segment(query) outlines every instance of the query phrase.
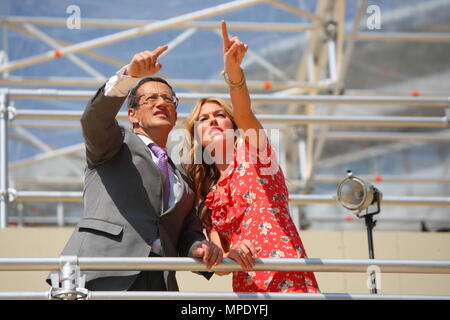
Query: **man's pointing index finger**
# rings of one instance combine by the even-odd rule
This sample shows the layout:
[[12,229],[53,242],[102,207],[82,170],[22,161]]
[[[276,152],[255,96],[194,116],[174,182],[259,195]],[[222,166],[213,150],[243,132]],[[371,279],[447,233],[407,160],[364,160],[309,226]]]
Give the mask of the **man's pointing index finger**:
[[169,48],[168,47],[166,44],[165,46],[161,46],[155,49],[154,52],[154,53],[157,59],[164,51],[165,51]]

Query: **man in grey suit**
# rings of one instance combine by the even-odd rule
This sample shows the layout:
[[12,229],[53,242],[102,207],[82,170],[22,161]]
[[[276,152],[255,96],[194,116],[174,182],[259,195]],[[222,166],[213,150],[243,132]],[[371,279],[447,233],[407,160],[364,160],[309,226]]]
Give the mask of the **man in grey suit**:
[[[130,63],[109,79],[88,104],[81,118],[82,129],[86,147],[87,167],[85,173],[84,202],[85,213],[61,254],[88,257],[137,257],[160,256],[167,257],[188,256],[202,259],[208,268],[221,262],[223,253],[218,247],[204,237],[201,224],[193,208],[194,195],[182,173],[177,169],[171,160],[166,158],[165,166],[159,166],[165,149],[169,133],[176,124],[178,100],[170,85],[164,80],[156,77],[144,78],[131,90],[128,100],[128,115],[133,127],[132,131],[119,126],[115,118],[129,91],[140,78],[150,76],[162,69],[157,58],[169,47],[163,46],[151,51],[144,51],[134,55]],[[86,271],[86,288],[93,290],[158,290],[178,291],[175,272],[159,271]],[[212,273],[204,273],[208,280]]]

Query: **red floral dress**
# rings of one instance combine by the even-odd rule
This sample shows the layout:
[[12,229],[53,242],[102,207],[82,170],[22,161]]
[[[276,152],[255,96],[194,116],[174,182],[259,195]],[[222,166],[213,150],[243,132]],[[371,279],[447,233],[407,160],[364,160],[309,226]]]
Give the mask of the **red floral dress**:
[[[259,251],[257,258],[306,258],[307,256],[296,228],[289,214],[288,201],[288,192],[283,173],[275,158],[275,154],[268,143],[264,151],[258,151],[254,148],[243,138],[237,144],[233,159],[224,176],[209,192],[204,204],[212,211],[211,219],[212,223],[211,231],[216,231],[231,247],[238,242],[245,239],[250,240]],[[233,292],[299,292],[318,293],[319,289],[313,272],[261,271],[238,271],[233,273]]]

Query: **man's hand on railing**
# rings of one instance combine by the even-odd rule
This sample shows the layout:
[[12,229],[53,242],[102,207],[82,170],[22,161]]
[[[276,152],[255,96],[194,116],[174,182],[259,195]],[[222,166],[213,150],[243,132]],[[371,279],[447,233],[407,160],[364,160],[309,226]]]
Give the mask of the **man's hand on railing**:
[[221,263],[223,258],[223,251],[215,244],[212,241],[204,240],[203,241],[196,243],[192,249],[191,255],[193,258],[197,258],[201,259],[207,265],[207,269],[211,269],[212,267]]

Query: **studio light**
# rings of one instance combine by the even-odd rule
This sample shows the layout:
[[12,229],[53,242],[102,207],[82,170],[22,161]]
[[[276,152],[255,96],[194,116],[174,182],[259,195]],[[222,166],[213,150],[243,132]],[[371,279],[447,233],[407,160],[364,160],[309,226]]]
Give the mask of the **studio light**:
[[368,209],[370,205],[377,204],[377,212],[373,212],[369,214],[373,214],[378,213],[380,208],[379,203],[381,199],[381,193],[372,185],[367,183],[363,180],[357,177],[353,176],[352,171],[348,170],[347,173],[348,177],[344,179],[338,184],[337,191],[337,199],[340,204],[345,208],[351,211],[354,211],[355,214],[359,216],[362,211]]
[[[348,169],[347,173],[347,177],[340,182],[337,187],[337,201],[345,208],[353,212],[360,218],[365,218],[365,222],[367,229],[369,256],[370,259],[374,259],[374,252],[372,231],[377,222],[373,220],[373,215],[380,213],[380,204],[382,196],[381,192],[372,185],[357,177],[353,176],[352,171]],[[371,272],[371,293],[377,294],[375,273]],[[376,209],[369,213],[369,208],[374,206],[372,205],[376,205]],[[360,213],[365,210],[364,214]]]

